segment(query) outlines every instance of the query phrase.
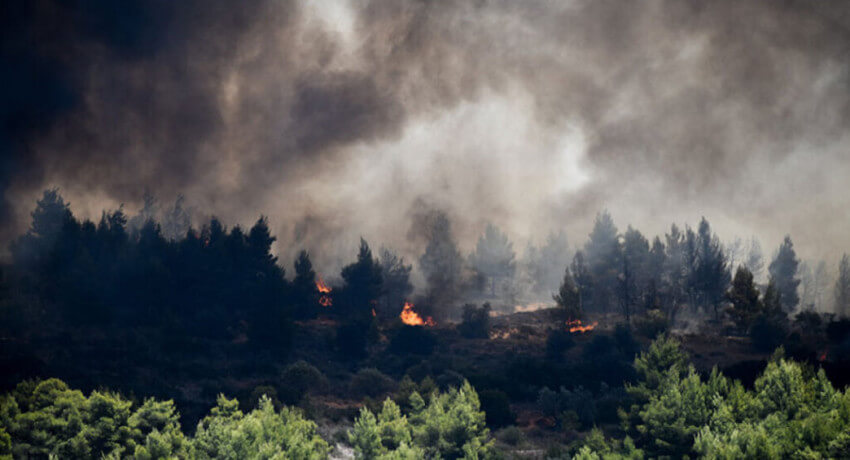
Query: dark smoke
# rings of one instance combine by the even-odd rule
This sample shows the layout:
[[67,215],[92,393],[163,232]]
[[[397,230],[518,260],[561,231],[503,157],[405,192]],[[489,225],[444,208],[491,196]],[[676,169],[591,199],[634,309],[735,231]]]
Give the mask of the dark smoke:
[[771,248],[790,232],[802,255],[817,257],[850,249],[847,180],[850,176],[850,154],[846,151],[850,103],[850,5],[844,2],[777,1],[629,2],[603,0],[492,2],[347,1],[285,2],[43,0],[5,3],[3,7],[0,160],[2,236],[5,240],[25,227],[28,212],[41,189],[57,185],[79,214],[97,216],[104,207],[140,208],[144,190],[152,190],[166,203],[182,192],[196,206],[229,222],[249,224],[262,212],[270,215],[283,260],[291,260],[299,246],[309,248],[319,266],[339,267],[353,252],[359,237],[396,248],[411,261],[422,245],[406,237],[417,199],[448,213],[462,250],[468,251],[487,221],[497,224],[514,239],[541,242],[549,232],[566,228],[572,241],[582,241],[597,211],[607,207],[623,227],[627,223],[660,234],[671,221],[695,223],[705,214],[723,236],[761,234]]

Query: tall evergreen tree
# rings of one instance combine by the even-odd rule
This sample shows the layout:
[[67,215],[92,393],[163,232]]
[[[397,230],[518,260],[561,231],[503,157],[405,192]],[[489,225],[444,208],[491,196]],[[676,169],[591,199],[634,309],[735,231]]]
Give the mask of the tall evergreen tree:
[[762,313],[760,294],[754,282],[752,273],[745,266],[739,266],[732,281],[731,287],[726,294],[726,299],[733,304],[729,312],[738,327],[745,332],[749,330],[750,327],[758,316]]
[[570,263],[568,240],[565,231],[560,231],[557,233],[550,233],[548,236],[544,245],[538,249],[532,247],[530,251],[527,251],[527,257],[529,259],[529,272],[535,287],[538,292],[551,292],[557,288],[562,279],[563,272],[563,268]]
[[586,306],[591,299],[592,293],[592,276],[588,267],[585,261],[583,251],[579,250],[574,255],[570,268],[576,286],[578,297],[578,309],[583,312]]
[[569,268],[565,268],[563,280],[558,293],[552,297],[556,302],[566,320],[571,320],[580,319],[582,315],[579,290],[574,280]]
[[296,318],[303,319],[313,318],[318,314],[319,302],[319,297],[316,285],[316,273],[313,269],[309,254],[306,250],[301,250],[294,262],[294,267],[295,275],[292,284],[292,292]]
[[643,299],[648,291],[651,277],[650,270],[650,249],[648,240],[637,230],[629,226],[623,237],[622,269],[619,277],[620,281],[620,302],[621,308],[628,323],[636,307],[643,304]]
[[834,290],[835,306],[835,312],[842,317],[850,317],[850,258],[847,254],[843,254],[839,264],[838,274]]
[[515,272],[515,255],[512,244],[504,233],[492,224],[487,224],[484,234],[479,237],[475,251],[469,256],[470,264],[481,277],[487,280],[491,296],[496,296],[496,287],[500,280],[511,279]]
[[610,215],[606,210],[596,216],[594,227],[585,246],[584,252],[592,277],[593,282],[592,307],[600,311],[609,311],[617,299],[616,293],[619,286],[619,276],[622,270],[622,249],[618,231]]
[[445,213],[439,212],[434,216],[429,224],[428,233],[428,242],[424,253],[419,260],[420,268],[425,276],[427,283],[427,298],[435,314],[445,317],[449,314],[449,309],[458,296],[461,276],[463,267],[463,260],[452,233],[450,221]]
[[342,269],[341,275],[345,283],[342,290],[343,305],[339,305],[352,320],[372,319],[371,310],[377,306],[378,300],[383,293],[383,284],[382,269],[380,263],[374,258],[367,242],[362,237],[356,261]]
[[753,274],[754,279],[757,283],[761,278],[764,266],[763,253],[759,240],[753,235],[750,241],[744,264],[749,271]]
[[786,235],[783,242],[780,246],[776,256],[769,266],[769,272],[776,284],[781,296],[783,309],[787,312],[792,312],[799,302],[799,297],[797,291],[800,281],[797,275],[799,261],[796,256],[790,236]]
[[720,242],[717,236],[711,232],[710,225],[704,217],[700,223],[696,237],[691,285],[694,291],[697,304],[710,307],[715,311],[715,319],[719,319],[719,307],[725,293],[731,277],[727,268],[727,260]]
[[413,286],[410,281],[409,277],[412,270],[412,265],[406,264],[404,258],[398,256],[393,250],[384,247],[381,251],[380,265],[382,269],[384,293],[380,300],[378,312],[382,318],[393,318],[397,316],[401,310],[404,302],[410,295],[413,291]]

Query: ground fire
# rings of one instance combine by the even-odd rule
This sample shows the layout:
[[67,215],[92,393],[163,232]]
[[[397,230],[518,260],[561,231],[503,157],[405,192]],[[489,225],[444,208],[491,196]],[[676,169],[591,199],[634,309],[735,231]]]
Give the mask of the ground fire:
[[429,316],[424,319],[416,312],[414,310],[414,305],[409,302],[405,302],[403,309],[400,315],[401,320],[405,324],[413,326],[434,326],[435,324],[433,318]]
[[566,325],[569,329],[569,333],[583,333],[591,331],[598,325],[598,322],[594,322],[591,324],[586,325],[582,325],[582,321],[577,319],[573,320],[566,321]]
[[329,294],[330,294],[332,290],[324,281],[321,276],[317,276],[316,284],[316,288],[320,295],[319,300],[319,304],[324,307],[328,307],[332,305],[332,300]]

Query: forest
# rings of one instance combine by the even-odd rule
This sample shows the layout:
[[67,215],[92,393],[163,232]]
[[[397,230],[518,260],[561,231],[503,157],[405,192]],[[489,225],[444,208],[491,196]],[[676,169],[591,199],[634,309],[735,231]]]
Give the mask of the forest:
[[[387,247],[375,254],[365,239],[339,274],[318,274],[306,250],[299,251],[290,275],[272,252],[275,239],[264,216],[247,229],[226,226],[214,217],[196,229],[183,197],[163,208],[149,195],[143,208],[130,217],[122,208],[104,212],[98,223],[76,218],[58,189],[47,189],[36,204],[29,229],[13,241],[0,281],[0,391],[0,455],[4,458],[379,458],[383,459],[530,458],[844,458],[850,453],[850,259],[843,255],[831,290],[798,257],[788,236],[765,265],[758,241],[722,243],[705,218],[695,229],[673,225],[665,235],[649,239],[631,226],[621,233],[608,212],[600,212],[585,244],[573,252],[560,232],[518,258],[505,232],[487,224],[470,255],[462,255],[447,214],[436,212],[426,221],[428,240],[421,255],[412,264]],[[415,265],[426,284],[416,290],[410,276]]]

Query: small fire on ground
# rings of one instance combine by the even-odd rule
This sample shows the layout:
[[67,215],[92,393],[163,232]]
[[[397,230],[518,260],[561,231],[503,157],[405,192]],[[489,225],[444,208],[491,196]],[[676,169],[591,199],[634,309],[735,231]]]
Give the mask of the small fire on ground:
[[414,326],[433,326],[436,324],[430,315],[424,319],[414,310],[414,305],[409,302],[405,302],[402,312],[400,314],[401,319],[404,324]]
[[575,319],[577,320],[572,320],[566,321],[566,325],[570,333],[584,333],[592,330],[599,324],[595,320],[593,323],[586,325],[582,324],[581,320]]

